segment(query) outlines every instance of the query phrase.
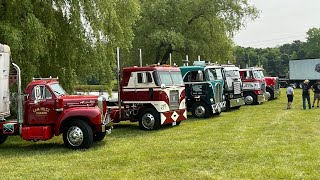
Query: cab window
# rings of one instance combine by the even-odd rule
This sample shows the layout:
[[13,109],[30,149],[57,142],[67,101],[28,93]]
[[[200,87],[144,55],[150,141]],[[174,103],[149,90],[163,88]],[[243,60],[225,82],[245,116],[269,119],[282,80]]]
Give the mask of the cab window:
[[31,99],[34,100],[36,99],[35,94],[36,89],[39,87],[40,90],[39,99],[52,99],[52,95],[50,91],[44,86],[37,86],[33,87]]

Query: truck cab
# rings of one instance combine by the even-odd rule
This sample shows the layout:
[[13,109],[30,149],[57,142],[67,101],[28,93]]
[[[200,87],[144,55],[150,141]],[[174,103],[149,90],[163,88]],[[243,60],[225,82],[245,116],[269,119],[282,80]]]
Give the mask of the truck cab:
[[226,105],[227,109],[232,108],[238,109],[239,108],[243,105],[245,104],[243,96],[242,81],[240,75],[239,68],[232,64],[222,64],[223,69],[222,71],[225,83],[224,88],[224,93],[226,100]]
[[123,68],[121,75],[122,79],[120,83],[120,98],[115,106],[111,107],[113,110],[111,114],[112,121],[116,123],[125,120],[129,120],[132,122],[139,122],[140,129],[145,130],[155,130],[166,124],[179,125],[181,121],[186,120],[187,117],[185,97],[185,88],[179,68],[166,65],[152,65],[148,66],[138,67],[136,66]]
[[269,96],[269,95],[266,91],[266,84],[263,73],[263,69],[261,68],[254,67],[250,67],[245,69],[240,69],[240,76],[243,83],[243,87],[245,103],[249,105],[258,104],[262,103],[268,100]]
[[275,99],[279,97],[281,93],[279,81],[279,77],[264,77],[266,82],[266,90],[268,94],[269,92],[270,96],[269,100]]
[[219,114],[226,109],[226,102],[223,94],[224,82],[222,72],[222,67],[218,65],[214,64],[207,63],[204,61],[195,61],[194,66],[184,66],[180,67],[183,78],[184,83],[186,87],[187,109],[192,112],[193,117],[200,118],[206,118],[213,114]]
[[[93,96],[68,95],[60,85],[57,78],[42,78],[34,79],[28,84],[23,92],[21,89],[21,75],[19,66],[13,63],[13,66],[16,71],[17,87],[17,112],[18,116],[16,120],[9,119],[10,111],[10,100],[0,102],[0,107],[6,107],[0,109],[0,144],[6,141],[8,135],[20,135],[25,140],[31,141],[48,140],[55,136],[62,134],[65,146],[74,149],[79,149],[88,148],[92,145],[93,141],[101,141],[105,136],[107,132],[111,132],[111,122],[109,117],[105,99],[103,97]],[[5,88],[1,88],[1,94],[5,94],[6,98],[9,94],[9,65],[10,57],[1,55],[9,52],[0,51],[0,57],[8,57],[6,58],[1,58],[0,68],[5,78],[4,82]]]

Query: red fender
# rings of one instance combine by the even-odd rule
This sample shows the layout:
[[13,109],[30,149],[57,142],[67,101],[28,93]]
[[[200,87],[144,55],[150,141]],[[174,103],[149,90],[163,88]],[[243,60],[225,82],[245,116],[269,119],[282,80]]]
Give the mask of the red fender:
[[54,132],[56,136],[57,136],[63,132],[60,132],[60,127],[63,122],[73,117],[78,118],[85,117],[83,118],[89,119],[89,125],[92,125],[96,127],[100,127],[101,128],[102,121],[101,118],[101,113],[98,107],[77,107],[75,108],[71,108],[64,110],[58,119]]

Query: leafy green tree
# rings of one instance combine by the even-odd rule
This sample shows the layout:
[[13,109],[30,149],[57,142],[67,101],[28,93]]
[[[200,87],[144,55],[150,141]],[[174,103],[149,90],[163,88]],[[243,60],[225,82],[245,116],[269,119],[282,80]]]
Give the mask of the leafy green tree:
[[307,40],[305,48],[306,53],[308,58],[320,58],[320,28],[312,28],[307,31]]
[[113,69],[115,64],[115,47],[121,47],[128,50],[132,47],[132,40],[134,36],[132,28],[139,17],[140,7],[138,0],[119,0],[115,1],[111,0],[101,0],[91,1],[81,0],[77,1],[65,0],[47,0],[49,1],[37,0],[32,1],[26,0],[13,1],[11,0],[1,0],[0,5],[0,42],[7,44],[11,47],[13,61],[20,65],[22,69],[24,85],[31,80],[31,77],[38,77],[59,76],[61,82],[67,90],[72,90],[75,83],[84,82],[89,77],[95,76],[100,78],[100,83],[105,84],[109,84],[114,77]]
[[257,11],[253,6],[249,5],[247,0],[238,0],[240,1],[227,0],[141,0],[141,19],[137,22],[137,26],[135,27],[134,52],[139,48],[143,48],[144,59],[144,63],[168,63],[169,54],[172,53],[174,61],[181,64],[181,60],[185,58],[185,55],[189,55],[190,59],[195,59],[199,54],[204,59],[221,62],[226,62],[232,58],[232,42],[231,38],[235,31],[239,30],[244,24],[244,18],[255,18],[257,15]]

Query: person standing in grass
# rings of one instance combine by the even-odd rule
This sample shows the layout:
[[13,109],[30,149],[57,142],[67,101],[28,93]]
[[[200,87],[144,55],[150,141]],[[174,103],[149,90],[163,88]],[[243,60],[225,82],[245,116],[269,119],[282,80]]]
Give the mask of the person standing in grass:
[[294,85],[290,84],[287,89],[286,92],[288,101],[287,105],[287,109],[291,109],[291,105],[293,101],[294,91],[293,86]]
[[309,109],[311,109],[310,97],[309,84],[310,81],[309,80],[305,80],[302,86],[302,98],[303,108],[305,111],[306,107],[306,99],[308,102]]
[[314,98],[312,107],[313,109],[316,99],[317,101],[317,108],[319,108],[320,93],[320,80],[317,80],[317,82],[311,86],[311,88],[314,93]]

